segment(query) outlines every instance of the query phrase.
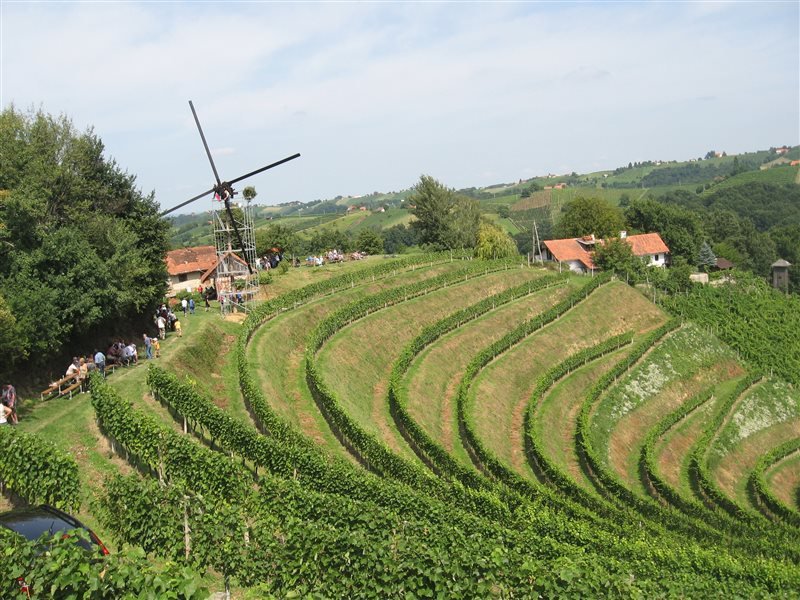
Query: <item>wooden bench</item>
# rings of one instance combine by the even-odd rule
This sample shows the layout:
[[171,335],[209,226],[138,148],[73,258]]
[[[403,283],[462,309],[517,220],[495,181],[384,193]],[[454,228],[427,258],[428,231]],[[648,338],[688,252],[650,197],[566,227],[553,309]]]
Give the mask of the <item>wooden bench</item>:
[[76,388],[80,388],[81,382],[78,377],[78,373],[75,373],[50,384],[48,388],[44,390],[40,393],[40,398],[44,399],[52,397],[53,395],[62,396],[67,394],[72,395]]

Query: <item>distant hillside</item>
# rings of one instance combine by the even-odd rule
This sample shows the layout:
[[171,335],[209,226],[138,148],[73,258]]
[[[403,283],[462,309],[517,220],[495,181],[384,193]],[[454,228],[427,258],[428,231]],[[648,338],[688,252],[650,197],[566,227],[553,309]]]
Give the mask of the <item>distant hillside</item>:
[[[565,204],[578,196],[600,197],[615,205],[625,206],[633,200],[648,196],[656,197],[680,190],[707,196],[718,190],[734,188],[749,183],[800,184],[800,168],[789,164],[800,157],[800,146],[779,155],[775,148],[736,155],[715,156],[712,150],[705,157],[683,161],[652,160],[632,163],[615,169],[584,174],[549,174],[515,182],[494,184],[489,186],[464,188],[456,191],[479,201],[482,211],[512,235],[531,230],[535,220],[542,236],[551,230]],[[366,196],[337,196],[332,199],[286,203],[276,206],[254,206],[256,229],[278,222],[307,237],[324,230],[335,230],[353,235],[366,228],[383,230],[396,225],[409,223],[413,218],[404,207],[404,201],[411,193],[411,189],[385,193],[376,191]],[[179,247],[211,243],[210,212],[172,217],[171,245]]]

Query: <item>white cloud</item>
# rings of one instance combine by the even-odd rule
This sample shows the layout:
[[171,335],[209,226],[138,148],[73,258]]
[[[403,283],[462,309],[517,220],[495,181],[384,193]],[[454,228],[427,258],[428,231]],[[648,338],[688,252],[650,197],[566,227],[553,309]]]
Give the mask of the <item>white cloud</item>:
[[146,191],[155,187],[163,204],[177,204],[178,187],[209,181],[208,165],[186,101],[193,99],[220,171],[232,176],[300,150],[304,157],[258,178],[269,189],[258,195],[276,201],[330,197],[343,190],[400,189],[427,171],[454,186],[483,185],[549,171],[592,169],[626,163],[634,157],[685,158],[715,145],[748,150],[798,139],[798,38],[796,5],[727,5],[457,4],[138,4],[132,3],[2,4],[2,102],[68,113],[81,128],[92,123],[120,164],[134,172]]

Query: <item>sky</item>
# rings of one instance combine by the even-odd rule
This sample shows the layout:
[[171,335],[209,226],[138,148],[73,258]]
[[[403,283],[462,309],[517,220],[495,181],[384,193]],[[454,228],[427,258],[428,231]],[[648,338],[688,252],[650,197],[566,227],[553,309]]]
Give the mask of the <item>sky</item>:
[[[80,132],[92,127],[111,157],[166,209],[210,188],[214,179],[187,102],[192,99],[222,179],[231,179],[298,152],[303,156],[238,184],[256,186],[258,204],[273,204],[395,191],[411,187],[426,173],[452,188],[478,187],[544,175],[612,169],[632,161],[697,158],[712,149],[734,153],[800,143],[800,2],[233,2],[19,2],[0,0],[0,105],[67,115]],[[209,210],[211,199],[200,199],[180,212]]]

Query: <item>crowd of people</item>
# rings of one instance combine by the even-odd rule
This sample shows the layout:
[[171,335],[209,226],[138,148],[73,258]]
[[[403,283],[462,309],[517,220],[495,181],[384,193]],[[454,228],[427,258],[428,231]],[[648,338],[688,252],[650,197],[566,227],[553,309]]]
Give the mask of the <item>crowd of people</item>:
[[[77,384],[79,392],[89,391],[90,372],[96,371],[105,376],[108,367],[126,367],[136,365],[139,360],[139,349],[135,341],[127,341],[121,338],[112,342],[105,351],[95,347],[93,354],[74,356],[67,368],[62,379],[50,385],[54,389],[63,390]],[[159,358],[161,354],[161,340],[165,340],[168,330],[177,333],[178,337],[182,337],[182,326],[180,320],[174,311],[165,304],[161,304],[153,318],[158,331],[158,336],[152,337],[146,333],[142,333],[142,343],[145,359]],[[5,384],[0,389],[0,425],[18,423],[16,390],[12,384]],[[196,307],[195,299],[190,297],[182,300],[179,306],[185,316],[194,315]],[[207,311],[209,307],[209,295],[203,293]]]

